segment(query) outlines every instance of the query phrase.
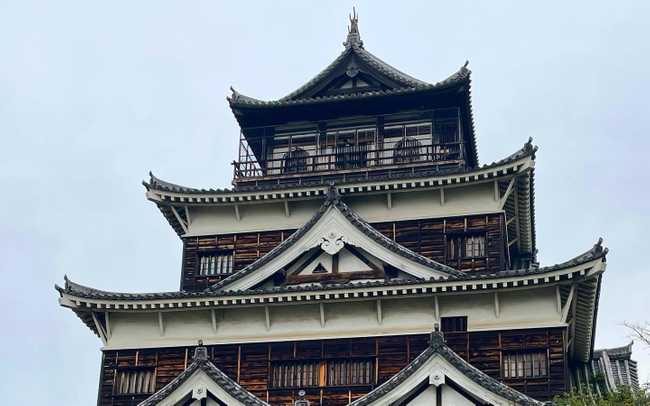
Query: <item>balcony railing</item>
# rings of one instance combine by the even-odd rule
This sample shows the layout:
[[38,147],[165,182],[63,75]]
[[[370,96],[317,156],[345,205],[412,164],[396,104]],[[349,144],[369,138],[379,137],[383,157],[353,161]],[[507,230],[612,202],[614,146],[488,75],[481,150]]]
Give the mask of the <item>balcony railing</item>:
[[294,146],[290,149],[278,150],[273,153],[269,159],[259,163],[251,153],[238,162],[234,162],[234,182],[262,179],[294,177],[309,175],[322,175],[334,173],[383,170],[407,167],[440,165],[458,163],[462,161],[462,144],[457,142],[431,145],[421,145],[419,141],[406,138],[399,142],[383,143],[391,147],[377,148],[377,144],[340,145],[335,147],[319,148],[313,145],[307,146]]

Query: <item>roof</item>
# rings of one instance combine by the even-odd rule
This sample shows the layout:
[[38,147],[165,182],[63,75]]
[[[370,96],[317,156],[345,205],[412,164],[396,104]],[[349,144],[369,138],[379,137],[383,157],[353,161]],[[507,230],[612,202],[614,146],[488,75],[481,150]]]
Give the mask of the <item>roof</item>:
[[[201,292],[174,291],[150,293],[136,293],[114,292],[101,290],[75,283],[66,276],[64,278],[65,283],[63,287],[55,285],[56,289],[59,293],[81,298],[108,300],[124,300],[129,301],[169,299],[213,297],[243,295],[258,295],[266,293],[325,291],[347,288],[355,288],[393,286],[416,286],[422,284],[436,283],[435,280],[407,280],[401,279],[397,280],[373,282],[328,284],[323,286],[317,285],[279,287],[265,290],[221,291],[214,287]],[[493,272],[475,273],[468,273],[460,272],[461,275],[452,278],[449,280],[461,282],[465,281],[474,282],[479,282],[511,277],[524,276],[541,276],[560,270],[572,268],[598,259],[605,260],[608,250],[602,244],[602,238],[589,250],[573,258],[561,263],[543,267],[535,265],[525,268]],[[446,281],[437,281],[441,283]]]
[[66,277],[64,287],[54,286],[61,296],[59,302],[62,306],[70,308],[96,335],[105,340],[101,317],[106,312],[158,312],[166,310],[197,308],[198,310],[219,307],[262,306],[288,303],[308,303],[370,298],[378,299],[454,293],[465,294],[524,288],[555,286],[559,288],[563,306],[567,308],[571,295],[568,288],[575,286],[574,300],[578,302],[575,315],[575,338],[572,353],[577,361],[586,362],[591,358],[600,284],[604,272],[607,250],[600,239],[591,249],[565,262],[545,267],[531,266],[526,268],[488,273],[465,273],[445,279],[397,279],[351,283],[318,284],[234,290],[210,289],[199,292],[176,291],[148,293],[128,293],[104,291],[74,283]]
[[517,405],[526,406],[535,406],[544,404],[510,387],[487,375],[464,360],[449,347],[445,343],[442,333],[434,332],[431,336],[429,347],[404,368],[390,379],[366,395],[351,403],[350,406],[363,406],[375,404],[385,404],[386,400],[381,401],[383,397],[395,390],[409,378],[425,367],[434,357],[441,357],[452,365],[458,372],[490,393],[497,395]]
[[153,395],[138,405],[141,406],[150,406],[157,405],[162,401],[168,397],[184,383],[188,381],[196,372],[202,371],[229,395],[240,402],[244,405],[257,406],[268,406],[268,403],[262,401],[236,382],[230,378],[218,368],[209,360],[206,347],[200,346],[195,349],[193,361],[183,372]]
[[415,262],[450,277],[461,277],[463,273],[453,268],[430,259],[414,252],[388,238],[371,226],[346,204],[341,200],[336,187],[332,185],[329,189],[326,199],[319,209],[308,222],[272,250],[245,268],[211,286],[207,291],[216,291],[221,290],[236,281],[256,271],[284,252],[298,241],[310,231],[330,208],[336,208],[353,225],[364,234],[386,249],[404,258]]
[[[403,72],[385,62],[365,49],[358,28],[358,17],[355,13],[351,18],[347,37],[344,43],[344,51],[325,68],[315,76],[297,89],[285,96],[277,100],[265,101],[244,95],[231,88],[232,96],[227,98],[232,107],[250,106],[261,107],[272,107],[345,100],[386,95],[411,93],[424,90],[439,89],[469,82],[470,72],[466,63],[457,71],[445,79],[434,84],[425,82]],[[326,96],[318,95],[318,91],[328,84],[332,79],[332,75],[345,72],[348,77],[353,78],[358,74],[360,70],[366,71],[370,74],[384,80],[386,85],[382,90],[371,89],[351,91],[344,94]]]
[[618,359],[623,359],[630,358],[632,353],[633,341],[630,342],[630,343],[624,346],[612,348],[604,349],[598,349],[594,350],[593,359],[599,358],[606,352],[609,358]]

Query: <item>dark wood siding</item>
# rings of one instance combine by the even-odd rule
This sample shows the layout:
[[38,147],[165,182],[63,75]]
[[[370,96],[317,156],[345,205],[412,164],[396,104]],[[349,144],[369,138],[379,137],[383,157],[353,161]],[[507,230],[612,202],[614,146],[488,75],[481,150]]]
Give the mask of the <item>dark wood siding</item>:
[[[269,371],[272,362],[285,360],[344,359],[355,357],[372,357],[375,361],[375,377],[373,385],[349,387],[323,387],[307,389],[307,397],[315,405],[344,405],[368,392],[396,374],[425,349],[430,337],[426,334],[348,339],[209,346],[211,360],[225,373],[257,396],[273,405],[290,405],[297,396],[297,390],[273,389],[269,388]],[[563,328],[545,329],[458,333],[446,333],[446,341],[463,358],[492,377],[502,380],[501,358],[504,351],[547,350],[549,355],[549,375],[543,378],[529,379],[512,379],[504,381],[516,389],[544,401],[565,390],[566,370],[563,336]],[[157,391],[184,370],[191,361],[192,347],[138,350],[105,351],[100,384],[100,405],[113,406],[132,406],[143,400],[147,395],[131,396],[117,396],[113,394],[114,376],[119,367],[155,367]]]
[[[500,270],[507,266],[504,231],[505,229],[503,213],[485,215],[449,218],[376,223],[372,224],[378,231],[402,245],[433,260],[467,271]],[[295,230],[271,231],[184,238],[181,290],[199,291],[218,281],[220,276],[198,276],[198,253],[219,250],[234,250],[234,271],[240,270],[271,250],[294,232]],[[452,261],[448,259],[447,246],[447,235],[460,233],[480,234],[486,236],[485,257]]]

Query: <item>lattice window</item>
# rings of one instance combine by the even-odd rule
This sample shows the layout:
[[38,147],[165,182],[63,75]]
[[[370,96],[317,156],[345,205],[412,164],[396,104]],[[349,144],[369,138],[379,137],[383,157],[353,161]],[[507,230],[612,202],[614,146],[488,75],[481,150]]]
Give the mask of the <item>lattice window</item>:
[[548,373],[547,351],[530,351],[528,352],[511,352],[503,354],[503,374],[504,378],[535,378],[546,377]]
[[372,359],[362,359],[358,360],[332,360],[328,362],[327,375],[327,386],[342,386],[365,385],[369,385],[373,383],[374,379],[374,363]]
[[463,259],[480,258],[486,256],[486,240],[485,235],[466,235],[462,236],[448,236],[448,260],[454,260]]
[[357,385],[364,386],[375,384],[374,358],[363,358],[361,359],[337,359],[301,361],[274,361],[271,365],[270,379],[271,387],[275,389],[284,388],[300,388],[334,386],[353,386]]
[[199,255],[199,274],[202,276],[225,275],[231,274],[233,270],[234,255],[232,251],[227,251],[225,252],[218,252],[204,253]]
[[121,395],[136,394],[147,394],[155,392],[155,371],[152,367],[146,369],[130,369],[118,370],[116,374],[115,389],[114,388],[115,394]]
[[271,366],[271,387],[276,388],[295,388],[318,387],[320,383],[320,361],[309,361],[303,362],[291,361],[275,362]]
[[441,330],[444,332],[467,332],[467,316],[457,316],[455,317],[441,317]]

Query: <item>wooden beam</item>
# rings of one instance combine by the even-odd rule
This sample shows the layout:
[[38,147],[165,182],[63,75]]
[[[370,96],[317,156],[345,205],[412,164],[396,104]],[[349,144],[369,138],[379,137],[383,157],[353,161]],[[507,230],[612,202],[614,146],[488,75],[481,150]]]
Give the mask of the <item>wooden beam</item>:
[[321,327],[324,327],[326,323],[325,312],[324,303],[320,302],[322,303],[319,303],[320,317],[320,321]]
[[186,217],[187,223],[187,225],[188,229],[191,223],[191,220],[189,208],[188,206],[184,206]]
[[380,267],[373,263],[367,258],[360,253],[354,246],[350,245],[346,245],[346,249],[351,253],[358,259],[361,261],[371,269],[379,274],[384,275],[384,271]]
[[390,192],[388,192],[386,196],[387,201],[386,201],[388,209],[392,209],[392,193]]
[[188,228],[186,223],[182,220],[178,212],[174,206],[171,206],[171,209],[175,217],[181,226],[181,227],[186,234],[188,232]]
[[571,287],[569,294],[563,308],[562,309],[560,322],[566,322],[568,315],[569,312],[572,306],[573,300],[575,294],[576,286],[574,283]]
[[445,203],[445,193],[444,188],[440,188],[440,204],[442,207]]
[[235,204],[234,207],[235,217],[239,222],[241,219],[240,211],[239,209],[239,205]]
[[105,327],[105,332],[108,340],[110,338],[112,334],[111,331],[109,317],[109,312],[104,312],[105,322],[106,326]]
[[265,316],[266,326],[266,330],[269,331],[271,327],[271,319],[269,306],[264,306]]
[[288,200],[284,200],[284,211],[285,217],[290,217],[290,209],[289,202]]
[[216,311],[215,309],[211,309],[211,320],[212,328],[213,332],[217,333],[217,316]]
[[503,208],[510,194],[512,193],[514,186],[516,178],[513,177],[510,181],[506,190],[504,194],[500,199],[500,202],[499,207]]
[[161,336],[164,336],[165,331],[164,324],[163,316],[162,312],[158,312],[158,319],[159,331]]
[[[521,234],[520,222],[519,217],[518,197],[518,193],[515,189],[513,195],[514,203],[514,214],[515,224],[516,234],[517,238],[513,241],[519,241],[519,237]],[[518,246],[519,248],[519,243]]]
[[519,241],[519,237],[518,237],[514,239],[513,240],[508,242],[508,248],[512,247],[511,246]]
[[103,343],[105,346],[107,343],[107,338],[106,333],[104,329],[98,319],[95,312],[91,312],[91,314],[94,324]]
[[382,304],[381,299],[377,299],[376,304],[377,318],[378,324],[382,325],[383,319],[382,308]]
[[337,253],[332,256],[332,273],[337,274],[339,271],[339,253]]
[[516,218],[514,216],[510,218],[506,221],[506,226],[508,226],[514,221],[515,221]]
[[434,296],[434,316],[437,322],[439,323],[440,321],[440,312],[438,296]]
[[499,296],[498,292],[494,292],[494,305],[495,317],[498,318],[500,317],[500,303]]
[[499,182],[500,181],[496,180],[493,182],[494,188],[494,201],[500,201],[500,197]]

